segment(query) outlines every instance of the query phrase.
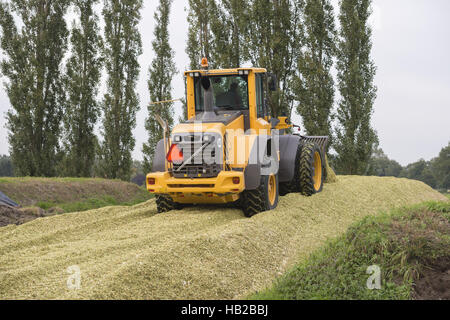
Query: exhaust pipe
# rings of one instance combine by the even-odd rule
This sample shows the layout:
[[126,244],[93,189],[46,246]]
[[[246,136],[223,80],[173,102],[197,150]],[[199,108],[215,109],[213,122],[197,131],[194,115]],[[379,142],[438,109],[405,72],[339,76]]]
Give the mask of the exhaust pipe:
[[[167,155],[169,148],[169,142],[167,136],[169,133],[169,127],[167,123],[159,114],[155,114],[155,118],[162,128],[163,130],[164,151],[165,153],[163,154]],[[165,167],[165,171],[169,170],[168,169],[168,163],[166,157],[164,157]]]
[[204,97],[204,111],[201,120],[213,120],[215,119],[217,115],[214,111],[214,94],[209,77],[205,76],[201,78],[201,84],[203,89]]

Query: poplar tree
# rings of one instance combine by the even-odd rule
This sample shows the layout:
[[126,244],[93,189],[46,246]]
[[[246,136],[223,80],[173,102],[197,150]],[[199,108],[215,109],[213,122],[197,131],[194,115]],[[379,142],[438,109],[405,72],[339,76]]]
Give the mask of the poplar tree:
[[188,25],[189,23],[188,40],[186,50],[190,60],[190,69],[198,69],[202,57],[207,57],[209,62],[210,67],[219,68],[234,68],[239,67],[247,60],[248,54],[246,39],[246,35],[249,25],[249,9],[248,11],[249,0],[224,0],[220,1],[210,0],[189,0]]
[[[178,121],[181,122],[186,121],[188,117],[187,106],[186,97],[182,98],[180,102],[181,102],[182,108],[182,113],[179,117]],[[186,81],[185,77],[184,79],[183,77],[183,81]]]
[[107,90],[102,103],[102,109],[104,114],[102,135],[104,140],[101,149],[102,166],[105,176],[113,179],[117,178],[129,181],[132,161],[131,153],[135,145],[135,141],[132,132],[136,125],[136,114],[139,109],[139,100],[136,90],[136,84],[138,79],[140,68],[137,57],[142,54],[142,44],[138,26],[141,16],[142,0],[104,0],[103,16],[105,21],[105,30],[104,35],[105,39],[104,53],[105,65],[108,77],[107,82]]
[[211,21],[217,18],[217,6],[215,0],[188,0],[189,7],[187,20],[188,22],[188,37],[186,49],[186,52],[189,58],[189,68],[193,70],[199,68],[201,60],[204,56],[208,59],[210,67],[214,67],[214,62],[212,59],[214,47],[211,29]]
[[372,46],[371,37],[372,33],[368,22],[371,12],[371,0],[341,0],[340,5],[340,12],[339,16],[340,26],[337,56],[338,86],[341,96],[337,111],[336,141],[333,148],[337,151],[336,167],[337,171],[342,174],[363,174],[367,173],[370,158],[378,141],[377,135],[371,124],[371,119],[373,112],[373,104],[376,97],[376,88],[373,83],[376,68],[370,56]]
[[250,26],[247,30],[246,40],[248,53],[251,63],[256,66],[265,68],[276,76],[277,80],[278,91],[271,93],[268,101],[272,111],[272,115],[276,117],[282,115],[290,116],[292,111],[294,102],[293,83],[296,71],[298,58],[303,40],[303,30],[301,24],[302,13],[304,4],[304,0],[250,0],[249,11]]
[[303,120],[303,125],[308,135],[323,136],[327,136],[331,137],[331,131],[332,111],[334,100],[334,82],[331,73],[335,51],[335,39],[336,35],[334,19],[333,8],[329,0],[306,0],[303,21],[305,38],[304,47],[298,59],[298,65],[299,75],[296,79],[294,88],[296,99],[299,103],[297,107],[297,111],[301,116]]
[[[32,0],[26,1],[12,0],[8,3],[0,2],[1,47],[5,57],[1,62],[1,72],[7,79],[5,86],[11,106],[6,116],[11,156],[14,164],[16,176],[52,176],[56,175],[57,155],[59,148],[59,137],[61,132],[62,108],[64,100],[64,92],[62,84],[61,63],[67,48],[67,41],[68,33],[64,17],[69,1],[65,0]],[[19,20],[20,28],[15,23],[15,17]]]
[[303,5],[303,0],[246,0],[242,1],[232,0],[225,0],[218,2],[211,0],[189,0],[189,7],[188,20],[189,26],[188,39],[186,51],[189,57],[191,69],[198,69],[200,60],[203,56],[207,57],[212,68],[238,67],[249,60],[254,66],[266,68],[276,75],[279,91],[271,93],[269,102],[273,115],[278,116],[283,114],[290,115],[293,107],[294,95],[292,90],[296,67],[302,39],[301,17]]
[[[155,56],[149,69],[150,78],[148,84],[151,101],[155,102],[172,100],[171,89],[172,91],[172,80],[176,70],[175,64],[173,60],[174,52],[170,46],[169,41],[169,34],[168,30],[170,13],[172,0],[161,0],[154,16],[156,24],[152,45]],[[143,143],[144,163],[144,168],[148,173],[151,169],[155,148],[159,140],[163,138],[163,131],[161,127],[155,119],[155,114],[157,114],[166,121],[171,129],[174,122],[173,115],[174,117],[173,103],[162,103],[164,104],[148,105],[148,117],[146,120],[145,127],[149,136],[147,143]]]
[[214,49],[212,58],[217,68],[239,68],[247,59],[248,53],[248,49],[245,36],[249,29],[249,13],[248,8],[249,4],[249,0],[221,0],[217,6],[212,7],[212,12],[217,16],[211,22],[211,35]]
[[97,100],[97,92],[101,75],[102,60],[100,55],[102,44],[98,22],[98,17],[93,10],[93,6],[99,0],[74,0],[74,6],[79,15],[79,23],[73,22],[70,38],[72,53],[67,63],[65,80],[68,99],[64,114],[65,134],[65,148],[64,173],[69,176],[88,177],[92,175],[92,169],[96,152],[97,138],[94,132],[94,128],[100,114],[100,106]]
[[[204,57],[208,58],[210,68],[211,67],[215,66],[211,56],[211,51],[214,47],[211,29],[211,21],[218,18],[213,16],[217,13],[217,8],[215,0],[188,0],[188,14],[187,18],[188,26],[188,37],[185,51],[189,59],[188,69],[192,70],[196,70],[200,68],[201,59]],[[184,98],[182,101],[182,114],[179,119],[180,122],[187,120],[188,115],[187,110],[187,104]]]

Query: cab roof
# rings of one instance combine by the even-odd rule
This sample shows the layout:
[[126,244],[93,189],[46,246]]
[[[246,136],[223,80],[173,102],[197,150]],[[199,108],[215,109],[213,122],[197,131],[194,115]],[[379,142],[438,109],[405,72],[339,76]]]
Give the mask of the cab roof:
[[194,73],[199,73],[202,75],[222,75],[235,74],[239,74],[239,71],[249,71],[255,73],[266,73],[267,71],[266,69],[262,68],[235,68],[231,69],[221,69],[201,70],[195,70],[185,71],[184,74],[185,76],[189,76],[189,74]]

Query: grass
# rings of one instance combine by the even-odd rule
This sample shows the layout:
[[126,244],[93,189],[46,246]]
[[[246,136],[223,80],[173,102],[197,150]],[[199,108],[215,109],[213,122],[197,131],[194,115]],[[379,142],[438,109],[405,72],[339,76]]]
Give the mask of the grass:
[[56,207],[63,209],[65,213],[78,212],[89,210],[96,209],[109,206],[132,206],[149,200],[152,196],[145,193],[138,195],[130,201],[126,201],[122,202],[111,196],[104,196],[97,198],[90,198],[80,201],[63,203],[59,203],[48,201],[49,202],[41,201],[37,202],[36,206],[45,210]]
[[[66,177],[55,177],[51,178],[43,177],[0,177],[0,184],[5,183],[22,183],[38,181],[43,182],[76,182],[85,183],[93,181],[111,181],[111,180],[99,178],[88,178]],[[121,181],[119,180],[114,180],[117,181]]]
[[[310,198],[293,193],[281,198],[276,210],[262,213],[250,218],[244,218],[241,210],[218,207],[190,207],[180,211],[158,214],[153,200],[130,207],[108,207],[71,214],[65,214],[38,219],[22,225],[0,228],[0,299],[229,299],[246,297],[253,292],[265,289],[277,278],[298,263],[305,260],[328,240],[344,233],[355,221],[391,208],[432,200],[442,201],[447,198],[420,182],[406,179],[371,177],[338,176],[337,182],[324,185],[324,191]],[[81,290],[69,290],[66,285],[68,277],[67,268],[74,265],[81,269]]]
[[149,200],[151,196],[145,189],[134,184],[118,180],[112,180],[92,178],[36,178],[24,177],[22,178],[0,178],[0,190],[12,199],[24,207],[32,206],[36,206],[46,210],[53,207],[58,207],[67,212],[83,211],[113,205],[125,205],[129,206]]
[[[428,202],[420,205],[394,210],[390,213],[367,217],[351,226],[345,234],[329,242],[313,254],[305,262],[299,264],[277,280],[271,288],[250,296],[251,299],[301,300],[306,299],[411,299],[413,290],[412,283],[429,263],[438,259],[449,256],[450,238],[450,202]],[[368,266],[377,265],[381,268],[382,290],[368,290],[366,283],[369,276],[366,271]]]

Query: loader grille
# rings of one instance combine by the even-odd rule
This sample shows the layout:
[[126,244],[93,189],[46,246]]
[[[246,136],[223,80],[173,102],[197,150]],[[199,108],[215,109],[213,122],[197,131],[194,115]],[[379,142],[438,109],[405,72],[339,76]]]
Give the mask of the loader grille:
[[[221,135],[214,133],[192,134],[187,133],[185,134],[179,134],[181,139],[177,143],[185,155],[186,159],[185,158],[186,163],[180,164],[173,163],[173,167],[169,170],[175,178],[210,178],[217,177],[222,170],[223,169],[222,158],[223,141]],[[208,162],[202,157],[208,155],[209,157]],[[219,160],[212,163],[211,159]],[[191,156],[195,158],[188,161]],[[209,136],[207,140],[205,140],[205,136]],[[210,148],[215,146],[218,148]]]

